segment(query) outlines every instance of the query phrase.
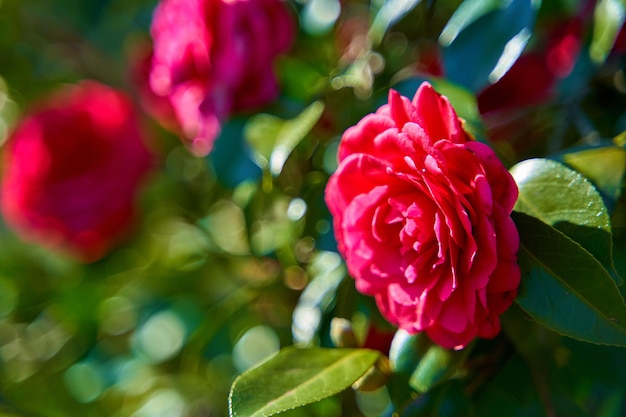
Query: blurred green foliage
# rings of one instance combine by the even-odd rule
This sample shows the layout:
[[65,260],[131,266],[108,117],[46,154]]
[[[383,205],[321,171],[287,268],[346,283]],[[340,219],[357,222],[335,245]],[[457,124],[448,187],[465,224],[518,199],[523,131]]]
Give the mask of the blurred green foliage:
[[[131,239],[100,262],[84,266],[62,255],[22,243],[2,225],[0,237],[0,416],[101,416],[226,416],[229,390],[234,378],[281,348],[292,344],[331,347],[330,324],[333,317],[349,319],[361,347],[371,326],[393,331],[377,314],[371,300],[357,293],[336,250],[330,217],[323,201],[324,186],[336,166],[336,151],[341,133],[384,101],[391,85],[410,97],[425,73],[420,66],[462,1],[355,1],[311,0],[290,5],[302,24],[295,47],[276,64],[283,95],[260,114],[237,115],[226,124],[212,154],[204,160],[191,156],[174,135],[147,121],[159,160],[141,200],[142,219]],[[374,391],[347,390],[341,394],[284,414],[288,416],[384,416],[395,410],[403,416],[590,416],[617,417],[625,415],[626,357],[623,348],[588,344],[548,331],[515,306],[503,316],[504,332],[493,341],[477,341],[461,365],[434,348],[433,370],[423,365],[429,382],[414,381],[421,396],[408,389],[413,370]],[[0,140],[5,140],[11,126],[36,99],[64,84],[91,77],[137,96],[129,76],[135,51],[149,40],[149,24],[156,0],[0,0]],[[534,155],[558,159],[591,178],[611,212],[613,258],[618,274],[626,277],[626,219],[623,192],[623,169],[601,171],[579,161],[598,149],[600,161],[610,157],[598,145],[626,130],[626,88],[624,60],[606,62],[606,37],[594,31],[571,75],[559,84],[559,93],[553,101],[524,111],[534,129],[521,150],[506,142],[494,145],[510,164]],[[476,89],[487,81],[494,67],[474,69],[482,75],[466,82],[460,78],[467,68],[444,56],[444,63],[458,78],[432,80],[445,90],[477,138],[487,140],[474,95],[450,80]],[[555,16],[571,15],[579,1],[542,1],[535,25],[551,22]],[[466,33],[469,43],[462,52],[470,55],[486,47]],[[501,48],[484,52],[499,59]],[[463,55],[461,62],[485,63]],[[624,149],[618,137],[611,149]],[[596,19],[609,19],[601,8]],[[526,15],[520,27],[531,27]]]

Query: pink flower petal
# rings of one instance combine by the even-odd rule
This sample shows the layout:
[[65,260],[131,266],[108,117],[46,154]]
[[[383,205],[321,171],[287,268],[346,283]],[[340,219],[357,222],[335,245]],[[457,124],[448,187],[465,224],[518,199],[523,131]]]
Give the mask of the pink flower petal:
[[475,337],[494,337],[500,330],[498,317],[513,301],[520,278],[519,267],[516,262],[520,238],[509,214],[519,193],[512,177],[487,146],[470,140],[449,102],[424,83],[411,101],[390,90],[388,103],[345,132],[340,147],[339,167],[328,182],[325,198],[333,218],[338,245],[359,291],[374,296],[382,315],[391,323],[412,333],[425,331],[432,340],[446,348],[462,349]]

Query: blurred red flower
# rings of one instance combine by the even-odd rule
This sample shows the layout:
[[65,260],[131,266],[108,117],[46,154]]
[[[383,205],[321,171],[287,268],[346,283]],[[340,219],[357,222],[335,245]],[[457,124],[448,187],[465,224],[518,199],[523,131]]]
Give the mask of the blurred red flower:
[[164,96],[156,95],[152,90],[149,83],[153,54],[152,45],[148,42],[141,42],[133,46],[129,58],[130,62],[129,75],[130,81],[137,90],[142,109],[157,121],[160,125],[169,130],[180,134],[179,128],[175,112],[168,98]]
[[152,157],[144,142],[132,103],[122,93],[95,82],[83,82],[78,85],[65,88],[44,101],[22,120],[11,135],[4,149],[0,207],[7,224],[26,240],[40,243],[46,246],[64,248],[86,262],[92,262],[102,257],[128,230],[132,224],[135,197],[142,179],[150,168]]
[[370,323],[364,342],[362,347],[368,349],[377,350],[388,356],[390,347],[395,334],[395,330],[393,331],[382,329],[377,326],[373,323]]
[[504,76],[494,84],[488,87],[478,94],[479,107],[482,114],[521,108],[546,102],[553,98],[558,80],[567,77],[572,71],[581,49],[581,40],[584,30],[582,18],[575,17],[557,24],[548,34],[545,48],[529,52],[521,56]]
[[545,137],[545,132],[538,129],[534,122],[541,114],[540,108],[556,99],[559,82],[570,75],[579,56],[590,15],[589,5],[587,5],[575,16],[555,22],[546,28],[543,38],[540,38],[535,48],[523,54],[498,81],[482,90],[477,96],[479,110],[489,131],[490,139],[495,142],[506,141],[514,146],[517,151],[522,154]]
[[520,279],[520,270],[517,264],[518,234],[510,215],[518,194],[516,183],[488,145],[470,140],[448,99],[440,95],[427,83],[423,83],[412,101],[391,90],[388,103],[343,133],[339,150],[339,166],[326,187],[326,201],[333,217],[338,246],[360,292],[374,296],[382,315],[390,322],[412,333],[425,331],[432,340],[446,348],[462,348],[477,336],[491,339],[500,331],[499,315],[509,307],[516,295]]
[[234,112],[249,109],[266,104],[277,95],[278,89],[273,70],[273,58],[289,49],[294,36],[294,21],[286,5],[282,0],[162,0],[155,10],[151,30],[154,48],[149,80],[152,92],[158,96],[167,98],[172,107],[186,143],[195,155],[206,155],[211,151],[213,142],[219,133],[221,122]]

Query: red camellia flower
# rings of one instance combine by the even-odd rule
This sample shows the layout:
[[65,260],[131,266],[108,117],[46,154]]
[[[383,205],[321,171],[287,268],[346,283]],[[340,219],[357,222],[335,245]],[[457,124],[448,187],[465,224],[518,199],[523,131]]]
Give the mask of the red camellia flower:
[[293,20],[284,2],[280,0],[162,0],[155,10],[151,30],[154,49],[149,83],[154,93],[169,100],[190,148],[196,155],[206,155],[212,148],[213,142],[220,130],[220,123],[233,112],[253,108],[267,103],[276,96],[278,89],[272,66],[274,58],[288,49],[294,36]]
[[104,255],[131,225],[135,195],[141,181],[151,164],[151,154],[144,145],[132,103],[121,93],[95,82],[84,82],[76,86],[69,87],[49,98],[19,123],[4,148],[0,207],[8,225],[27,240],[53,247],[61,247],[77,255],[85,262],[95,261]]
[[470,138],[447,99],[437,94],[428,83],[423,83],[412,101],[392,90],[387,104],[346,131],[342,138],[339,150],[339,166],[327,185],[325,198],[332,215],[339,248],[360,292],[374,296],[381,312],[390,322],[412,333],[425,331],[432,340],[446,348],[463,348],[475,337],[492,338],[500,331],[499,315],[509,307],[516,295],[521,273],[516,260],[520,237],[510,215],[518,194],[514,180],[489,147]]

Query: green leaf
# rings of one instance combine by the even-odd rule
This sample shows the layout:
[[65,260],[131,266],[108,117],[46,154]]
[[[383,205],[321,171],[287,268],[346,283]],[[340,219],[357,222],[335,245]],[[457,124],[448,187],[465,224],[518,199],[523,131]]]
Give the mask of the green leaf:
[[602,64],[605,60],[613,46],[620,29],[624,23],[626,16],[626,0],[600,0],[596,6],[594,14],[594,23],[592,40],[590,48],[590,55],[593,61],[598,64]]
[[539,397],[536,385],[529,368],[520,355],[513,355],[498,371],[492,379],[486,380],[481,389],[476,392],[473,402],[476,408],[476,417],[527,416],[546,416],[541,410]]
[[439,41],[444,47],[450,45],[459,35],[463,29],[464,29],[484,15],[497,10],[501,7],[503,2],[500,0],[494,0],[472,1],[471,0],[462,2],[445,26],[440,35]]
[[283,349],[280,353],[257,367],[243,373],[233,382],[229,397],[229,413],[231,417],[256,417],[269,416],[321,400],[334,395],[348,388],[363,375],[382,356],[379,352],[366,349],[327,349],[323,348],[301,349],[291,347]]
[[474,407],[470,400],[469,395],[466,393],[467,385],[461,381],[457,381],[453,383],[446,384],[437,399],[437,407],[434,411],[437,417],[460,417],[475,416]]
[[598,189],[609,201],[613,205],[615,205],[621,194],[624,177],[626,170],[626,148],[615,146],[603,146],[580,150],[573,152],[569,152],[559,156],[558,159],[576,170],[592,181]]
[[287,159],[296,147],[308,134],[320,118],[324,109],[323,102],[317,101],[306,108],[296,117],[290,120],[284,120],[268,114],[262,114],[252,117],[246,125],[244,131],[244,137],[253,148],[257,157],[255,162],[262,168],[267,169],[275,176],[280,174]]
[[293,312],[292,323],[292,336],[295,343],[299,345],[312,345],[317,339],[324,316],[331,308],[335,299],[338,288],[346,275],[346,268],[341,258],[336,252],[324,251],[315,254],[307,271],[312,280],[303,291]]
[[533,318],[546,327],[560,334],[591,343],[626,346],[626,305],[610,275],[595,258],[581,246],[554,228],[533,217],[515,211],[512,215],[520,235],[519,263],[522,270],[522,281],[517,299],[518,304]]
[[540,0],[466,0],[457,9],[441,33],[439,41],[443,48],[443,63],[448,79],[462,85],[475,92],[479,91],[490,83],[494,83],[506,73],[520,55],[531,36],[536,14],[540,4]]
[[285,121],[269,114],[260,114],[251,118],[246,124],[244,130],[244,138],[254,150],[257,157],[255,161],[262,169],[267,169],[271,155],[282,130]]
[[[460,381],[451,381],[425,393],[420,395],[405,407],[399,414],[402,417],[460,417],[475,416],[473,404],[470,401],[466,391],[468,385]],[[516,415],[514,413],[509,415]]]
[[622,282],[614,268],[612,257],[612,239],[609,213],[600,195],[591,183],[579,173],[555,161],[537,158],[520,162],[510,170],[519,188],[519,197],[514,209],[533,216],[554,227],[578,243],[604,265],[620,286]]
[[329,80],[310,62],[291,56],[283,56],[276,62],[278,75],[281,81],[281,89],[286,96],[307,102],[313,97],[322,93]]
[[626,147],[626,131],[624,131],[615,137],[612,142],[617,146],[624,147]]
[[623,406],[624,400],[624,396],[622,390],[616,389],[610,393],[604,402],[598,415],[600,417],[618,417],[622,415]]
[[370,37],[374,45],[378,45],[382,40],[382,39],[389,27],[399,20],[419,4],[422,0],[385,0],[375,17],[369,32]]

